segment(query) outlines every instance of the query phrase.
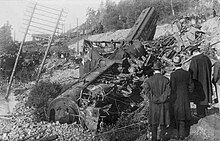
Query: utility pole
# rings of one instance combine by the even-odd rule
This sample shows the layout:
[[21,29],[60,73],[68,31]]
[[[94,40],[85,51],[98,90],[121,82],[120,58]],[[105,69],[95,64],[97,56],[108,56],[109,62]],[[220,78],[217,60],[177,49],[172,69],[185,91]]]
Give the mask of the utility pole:
[[22,41],[20,45],[19,49],[15,62],[12,72],[10,77],[9,84],[7,88],[7,90],[5,98],[7,101],[10,93],[10,89],[13,81],[13,79],[17,65],[19,58],[20,55],[23,47],[24,41],[25,43],[26,36],[28,33],[29,28],[31,24],[34,13],[37,5],[37,4],[36,2],[32,10],[30,18],[28,22],[28,25],[27,25],[25,33]]
[[87,22],[86,20],[85,27],[85,32],[87,38]]
[[171,8],[173,16],[175,15],[173,7],[173,0],[171,0]]
[[65,23],[63,27],[64,27],[64,35],[65,33]]
[[[56,31],[62,28],[58,27],[59,26],[61,26],[64,21],[64,20],[60,18],[65,16],[62,14],[66,13],[62,8],[62,11],[52,8],[36,3],[32,3],[35,5],[33,5],[26,10],[24,21],[23,25],[26,27],[22,27],[24,30],[25,31],[21,33],[24,33],[23,39],[20,45],[17,55],[12,72],[10,78],[5,98],[7,101],[10,93],[10,90],[12,85],[13,79],[18,62],[22,49],[24,43],[27,35],[39,34],[43,35],[41,37],[47,40],[50,39],[48,46],[52,45],[51,44],[53,39],[54,34],[58,32]],[[45,60],[45,56],[44,55],[44,59],[42,63],[41,69],[42,69]],[[40,70],[38,76],[38,78],[36,82],[38,82],[40,75],[41,70]],[[44,34],[51,35],[51,37],[45,37]],[[49,49],[49,47],[48,48],[45,53],[45,54],[46,55]],[[15,39],[15,31],[14,33],[14,41]],[[55,18],[55,16],[58,16],[58,18]]]
[[16,38],[15,30],[14,31],[14,43]]
[[79,34],[78,21],[78,17],[77,19],[77,53],[79,56]]
[[64,35],[64,24],[62,24],[62,32]]
[[71,23],[69,26],[69,38],[71,38]]

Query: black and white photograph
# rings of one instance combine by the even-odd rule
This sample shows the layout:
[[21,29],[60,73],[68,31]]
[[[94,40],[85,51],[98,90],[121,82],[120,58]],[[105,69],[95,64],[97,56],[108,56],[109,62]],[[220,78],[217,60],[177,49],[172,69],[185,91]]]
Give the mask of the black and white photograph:
[[0,0],[0,141],[220,141],[220,4],[220,0]]

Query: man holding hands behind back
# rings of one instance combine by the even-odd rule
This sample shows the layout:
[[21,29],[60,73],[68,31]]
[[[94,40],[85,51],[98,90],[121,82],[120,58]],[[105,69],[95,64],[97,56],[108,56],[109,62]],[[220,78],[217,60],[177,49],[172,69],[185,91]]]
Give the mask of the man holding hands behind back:
[[164,76],[161,74],[162,66],[161,62],[156,62],[153,67],[154,71],[154,75],[147,78],[146,79],[142,85],[143,86],[142,97],[149,100],[149,108],[150,118],[149,122],[151,125],[152,137],[152,141],[157,141],[157,129],[159,125],[161,130],[160,134],[160,138],[162,139],[162,138],[165,134],[165,130],[166,126],[170,124],[169,106],[168,99],[170,95],[170,86],[169,79]]

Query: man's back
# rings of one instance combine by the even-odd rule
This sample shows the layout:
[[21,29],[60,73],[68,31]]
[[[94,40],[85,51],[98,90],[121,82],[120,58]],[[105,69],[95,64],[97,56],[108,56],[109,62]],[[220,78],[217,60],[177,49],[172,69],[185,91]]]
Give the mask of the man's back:
[[206,55],[202,54],[196,56],[195,55],[192,59],[190,66],[190,70],[192,74],[192,79],[194,79],[198,80],[204,77],[204,75],[210,75],[211,77],[211,67],[212,65],[210,60]]
[[166,89],[169,83],[169,79],[162,75],[163,74],[158,73],[156,74],[155,74],[149,78],[146,82],[149,86],[151,90],[152,94],[158,97],[162,95]]
[[170,94],[170,92],[169,79],[159,73],[156,73],[144,82],[144,87],[145,93],[148,97],[150,104],[149,110],[150,116],[150,121],[149,119],[150,124],[155,124],[166,125],[170,124],[169,110],[169,106],[168,102],[166,102],[167,99]]
[[[180,87],[181,91],[187,91],[188,89],[189,84],[190,80],[190,74],[189,72],[182,69],[177,69],[177,70],[172,73],[171,72],[171,77],[170,82],[171,80],[171,86],[173,85],[173,88],[177,90],[179,90]],[[174,84],[172,84],[173,82]]]
[[197,82],[202,86],[204,94],[206,95],[204,101],[201,101],[201,105],[207,105],[212,102],[212,92],[211,75],[211,70],[212,64],[210,60],[207,56],[203,54],[199,54],[199,55],[193,57],[191,61],[189,70],[191,74],[193,80],[199,81]]

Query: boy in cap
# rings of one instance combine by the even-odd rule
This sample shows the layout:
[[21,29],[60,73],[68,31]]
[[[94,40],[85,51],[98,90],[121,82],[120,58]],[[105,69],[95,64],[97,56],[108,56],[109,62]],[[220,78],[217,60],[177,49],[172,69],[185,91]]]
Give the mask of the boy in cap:
[[212,103],[212,96],[213,92],[212,91],[211,74],[212,64],[208,56],[207,56],[202,53],[201,52],[199,47],[197,46],[193,47],[192,46],[191,53],[193,56],[189,67],[189,71],[191,75],[191,79],[193,80],[194,85],[194,89],[193,94],[195,97],[192,101],[196,104],[197,116],[201,118],[205,117],[206,115],[207,109],[209,105],[209,103]]
[[160,131],[160,138],[164,136],[165,134],[165,130],[166,126],[170,124],[169,110],[169,106],[168,99],[170,95],[170,88],[169,79],[164,76],[161,74],[162,66],[161,62],[155,62],[153,66],[154,71],[154,75],[146,79],[142,85],[143,86],[143,90],[141,94],[143,98],[149,100],[149,108],[150,118],[149,122],[151,125],[152,137],[152,141],[156,141],[157,139],[157,129],[160,124],[161,133]]
[[174,115],[176,125],[178,133],[178,138],[182,140],[183,139],[187,136],[185,127],[186,127],[188,121],[190,121],[191,117],[190,105],[189,94],[193,87],[191,79],[190,74],[189,72],[182,69],[181,58],[177,56],[173,58],[173,60],[175,67],[175,71],[171,73],[170,81],[171,91],[171,97],[170,95],[171,102],[173,107],[172,107]]

